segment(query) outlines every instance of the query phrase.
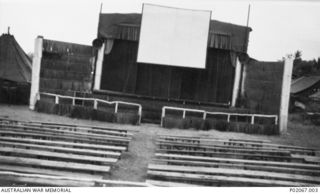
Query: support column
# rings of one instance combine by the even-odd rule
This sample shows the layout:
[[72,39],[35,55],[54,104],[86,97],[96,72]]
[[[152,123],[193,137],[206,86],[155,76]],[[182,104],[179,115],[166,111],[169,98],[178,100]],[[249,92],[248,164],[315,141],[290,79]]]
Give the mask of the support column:
[[241,75],[240,77],[241,69],[241,64],[237,56],[235,71],[234,83],[233,88],[232,99],[231,106],[234,107],[236,106],[236,103],[239,91],[240,83],[240,79]]
[[96,63],[95,75],[94,88],[96,90],[100,90],[101,81],[102,69],[104,57],[105,49],[105,43],[103,43],[101,47],[98,51],[98,53]]
[[246,77],[247,69],[247,65],[245,64],[243,64],[242,72],[241,87],[241,96],[244,97],[245,93],[245,85]]
[[292,73],[293,65],[293,59],[292,57],[288,57],[285,59],[284,66],[283,77],[282,82],[281,99],[280,103],[279,122],[279,130],[281,134],[283,134],[287,132],[288,113],[289,109],[290,92],[291,82]]
[[29,108],[32,110],[34,110],[37,99],[37,95],[39,91],[40,72],[41,66],[42,51],[43,45],[43,38],[42,36],[38,36],[35,40],[35,44],[33,57],[32,64],[32,71],[31,88],[29,104]]

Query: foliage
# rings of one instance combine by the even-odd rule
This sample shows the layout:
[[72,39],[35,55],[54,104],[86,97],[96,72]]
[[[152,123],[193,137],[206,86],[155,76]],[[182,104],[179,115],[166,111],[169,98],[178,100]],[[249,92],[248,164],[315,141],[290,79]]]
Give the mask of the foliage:
[[316,59],[310,60],[303,60],[302,57],[302,51],[299,50],[294,53],[295,54],[290,54],[286,56],[290,56],[294,57],[293,68],[293,77],[296,78],[303,76],[312,75],[320,75],[320,57],[318,57],[317,61]]

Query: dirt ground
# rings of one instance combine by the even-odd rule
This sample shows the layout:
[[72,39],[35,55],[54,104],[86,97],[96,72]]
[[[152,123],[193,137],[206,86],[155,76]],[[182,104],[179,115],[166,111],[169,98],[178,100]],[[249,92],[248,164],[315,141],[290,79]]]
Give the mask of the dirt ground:
[[105,176],[106,179],[121,180],[144,182],[146,178],[147,166],[151,161],[154,155],[155,147],[155,139],[158,134],[183,135],[190,136],[194,135],[206,137],[227,138],[258,139],[269,140],[274,143],[279,143],[288,145],[303,146],[320,150],[320,127],[312,125],[309,123],[303,123],[294,119],[290,119],[288,126],[288,131],[286,134],[279,136],[255,135],[246,134],[242,133],[222,132],[215,130],[201,131],[190,129],[186,130],[178,129],[165,129],[155,124],[142,124],[139,126],[126,125],[110,123],[95,121],[76,119],[55,115],[40,113],[29,110],[27,106],[17,106],[0,104],[0,116],[5,116],[9,118],[28,121],[56,122],[59,123],[90,125],[109,127],[117,128],[132,129],[138,130],[133,137],[133,139],[130,143],[128,152],[124,153],[119,161],[113,168],[110,175]]

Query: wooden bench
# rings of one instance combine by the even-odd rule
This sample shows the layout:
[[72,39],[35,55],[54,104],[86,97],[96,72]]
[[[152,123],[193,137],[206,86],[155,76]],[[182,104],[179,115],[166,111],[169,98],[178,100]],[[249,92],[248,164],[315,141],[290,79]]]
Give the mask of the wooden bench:
[[[20,183],[25,183],[40,186],[44,185],[57,186],[93,186],[97,184],[112,185],[113,181],[102,181],[103,175],[108,174],[112,166],[120,159],[122,152],[128,150],[129,143],[132,138],[130,134],[117,130],[105,131],[101,129],[94,129],[87,127],[86,128],[77,126],[73,127],[62,125],[35,124],[30,122],[6,121],[2,120],[0,123],[0,178],[4,178],[4,180]],[[125,183],[121,182],[116,184],[125,184],[140,185],[135,183]]]
[[17,173],[9,171],[0,171],[0,179],[8,181],[12,182],[10,183],[27,184],[33,186],[49,186],[76,187],[90,187],[95,186],[95,182],[86,181],[82,181],[78,179],[70,180],[71,179],[66,179],[62,177],[58,176],[51,176],[39,174],[33,174]]
[[0,147],[0,155],[6,155],[19,156],[35,158],[40,158],[38,157],[45,158],[49,158],[53,159],[58,160],[72,161],[80,163],[97,163],[108,164],[112,164],[116,163],[118,159],[116,158],[110,158],[94,156],[89,156],[70,153],[64,153],[48,151],[33,150],[27,149],[16,148],[4,147]]
[[111,140],[106,140],[100,139],[102,140],[93,139],[89,139],[85,137],[77,136],[67,136],[55,134],[43,134],[32,132],[9,131],[8,131],[0,130],[0,136],[7,137],[19,137],[23,138],[27,137],[36,139],[53,140],[61,140],[69,142],[76,142],[92,144],[107,145],[112,145],[123,146],[127,147],[127,146],[129,142],[127,141],[121,141],[115,140],[109,139]]
[[[289,151],[292,153],[294,153],[306,155],[315,155],[315,149],[312,149],[300,147],[283,146],[274,144],[260,144],[246,143],[238,141],[230,141],[232,142],[219,140],[214,140],[203,142],[182,142],[170,140],[166,139],[166,140],[160,138],[156,141],[159,143],[165,144],[182,145],[187,145],[191,146],[192,145],[202,147],[222,147],[236,149],[236,148],[241,149],[249,149],[262,151],[263,150],[270,150],[285,151]],[[275,146],[270,146],[270,145],[274,145]]]
[[226,139],[199,137],[160,135],[156,141],[157,147],[155,157],[148,166],[148,176],[147,181],[156,185],[165,186],[177,186],[186,184],[185,186],[199,185],[206,186],[306,186],[313,186],[320,185],[320,165],[317,163],[318,159],[315,155],[316,149],[307,148],[303,147],[274,144],[268,141],[253,139]]
[[33,121],[29,121],[17,120],[8,118],[0,117],[0,121],[10,123],[17,123],[31,125],[47,127],[60,127],[79,128],[86,128],[104,131],[112,131],[124,133],[128,133],[128,131],[134,132],[138,132],[138,130],[134,129],[121,129],[104,127],[100,126],[88,125],[81,125],[69,124],[50,122],[45,122]]
[[179,154],[184,155],[200,156],[213,157],[232,158],[239,159],[256,160],[277,161],[290,161],[301,162],[301,164],[304,160],[300,158],[293,158],[289,155],[290,156],[285,156],[270,154],[265,154],[257,152],[255,153],[243,153],[235,151],[229,150],[228,152],[218,151],[220,150],[204,151],[183,150],[175,149],[158,149],[156,150],[159,154],[160,153]]
[[120,158],[121,153],[119,152],[106,151],[87,149],[71,148],[65,147],[51,146],[34,144],[26,143],[21,143],[11,142],[1,141],[0,139],[0,146],[5,147],[20,148],[38,150],[43,150],[53,152],[65,153],[72,154],[84,155],[101,157]]
[[82,150],[94,150],[98,151],[100,150],[105,152],[108,153],[108,151],[117,152],[119,153],[125,151],[127,148],[123,146],[102,145],[97,144],[77,143],[60,141],[42,140],[38,139],[26,138],[6,137],[1,137],[0,135],[0,141],[4,142],[17,143],[26,143],[26,145],[40,145],[47,146],[45,145],[52,146],[56,146],[66,148],[79,148]]
[[315,149],[313,148],[308,148],[299,146],[295,146],[276,144],[270,143],[270,141],[259,140],[231,139],[209,138],[197,137],[193,137],[173,136],[159,136],[158,140],[173,141],[187,141],[188,143],[192,143],[192,142],[201,144],[203,143],[207,144],[212,143],[217,143],[229,145],[236,145],[248,147],[263,147],[280,148],[284,148],[300,150],[309,151],[315,151]]
[[250,170],[266,171],[271,172],[280,172],[292,174],[298,174],[314,176],[320,176],[320,170],[314,170],[304,169],[289,167],[275,166],[271,166],[263,164],[253,164],[240,163],[225,161],[217,161],[211,162],[197,161],[187,160],[167,159],[154,159],[152,163],[155,164],[179,165],[182,166],[193,166],[221,168],[241,169]]
[[206,175],[219,175],[230,176],[241,177],[254,178],[268,180],[277,180],[297,182],[304,183],[319,185],[320,183],[320,179],[312,176],[292,174],[283,173],[255,171],[255,170],[232,169],[226,168],[216,168],[202,167],[188,166],[166,165],[153,164],[149,164],[148,166],[148,170],[157,171],[173,172],[188,173]]
[[164,139],[180,141],[193,141],[191,140],[196,141],[203,141],[210,140],[208,141],[214,140],[231,141],[249,142],[256,143],[271,143],[271,141],[270,140],[254,139],[244,139],[226,138],[226,139],[211,137],[206,137],[188,136],[183,136],[173,135],[165,134],[162,134],[158,135],[159,139]]
[[193,156],[177,154],[165,154],[157,153],[155,154],[156,158],[158,158],[177,159],[181,160],[210,162],[222,162],[235,163],[248,164],[252,164],[257,165],[257,164],[261,165],[276,166],[286,167],[295,168],[305,169],[316,170],[320,170],[320,165],[310,164],[305,163],[285,162],[268,161],[254,160],[245,160],[241,159],[225,158],[208,157],[198,156]]
[[24,157],[10,156],[0,156],[0,162],[3,164],[13,164],[17,165],[17,164],[25,166],[32,166],[30,165],[38,166],[54,168],[59,169],[63,169],[74,170],[83,172],[85,171],[90,172],[105,173],[109,173],[110,169],[110,166],[105,165],[101,166],[102,165],[85,164],[72,162],[58,161],[54,161],[43,159],[28,158]]
[[27,128],[33,129],[32,128],[44,129],[48,130],[49,129],[60,131],[80,132],[91,134],[110,135],[114,136],[125,137],[132,137],[133,134],[119,131],[113,131],[97,129],[94,129],[86,127],[74,127],[62,126],[42,125],[26,123],[12,123],[0,122],[0,126],[17,126]]
[[160,149],[164,149],[173,150],[177,149],[182,150],[202,151],[212,151],[231,152],[250,153],[257,153],[274,155],[283,156],[290,156],[290,151],[284,150],[264,150],[248,149],[242,148],[244,147],[237,148],[225,146],[214,146],[198,145],[190,144],[172,143],[160,141],[156,143]]
[[200,184],[206,186],[276,186],[280,187],[287,186],[285,187],[292,186],[290,187],[303,186],[315,186],[315,184],[288,181],[276,180],[269,180],[253,178],[239,177],[230,176],[216,175],[202,175],[190,173],[170,172],[164,172],[158,171],[148,170],[148,177],[154,179],[161,179],[175,181],[184,181],[191,182],[194,184]]
[[129,142],[131,139],[132,138],[114,136],[101,134],[97,134],[80,132],[69,131],[65,130],[47,129],[35,127],[21,126],[20,126],[0,125],[0,129],[3,130],[17,131],[30,132],[34,132],[44,134],[65,135],[63,136],[77,137],[79,136],[83,138],[86,137],[89,139],[106,140],[116,140],[120,141]]
[[77,186],[75,187],[96,186],[124,186],[129,187],[127,186],[140,187],[146,187],[151,186],[151,184],[143,182],[120,181],[116,180],[106,180],[98,179],[87,177],[87,178],[68,176],[56,176],[39,174],[35,174],[21,173],[9,171],[0,171],[0,179],[5,180],[9,180],[15,183],[20,183],[24,184],[25,183],[29,184],[31,186],[59,186],[70,187]]

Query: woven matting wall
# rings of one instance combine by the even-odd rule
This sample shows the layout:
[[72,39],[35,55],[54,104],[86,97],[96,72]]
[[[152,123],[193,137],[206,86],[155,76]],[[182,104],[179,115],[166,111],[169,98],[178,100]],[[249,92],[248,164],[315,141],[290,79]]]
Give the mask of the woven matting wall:
[[244,97],[245,103],[245,107],[257,113],[268,114],[279,114],[281,95],[282,80],[283,74],[283,62],[270,62],[250,61],[246,66],[246,72],[245,87],[244,91],[245,93]]
[[96,110],[91,107],[81,106],[77,105],[73,106],[70,104],[56,104],[50,100],[44,98],[36,102],[36,111],[51,114],[55,114],[63,116],[68,116],[74,118],[87,119],[103,121],[120,123],[124,124],[128,124],[137,125],[139,121],[139,116],[135,113],[125,112],[127,113],[121,112],[115,113],[110,110]]

